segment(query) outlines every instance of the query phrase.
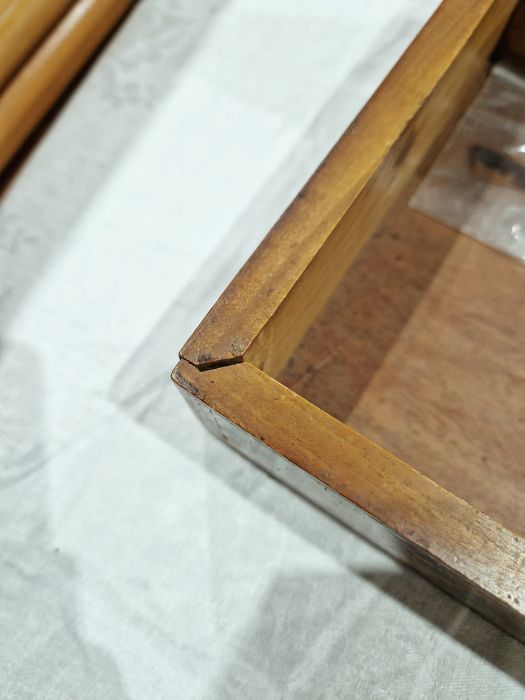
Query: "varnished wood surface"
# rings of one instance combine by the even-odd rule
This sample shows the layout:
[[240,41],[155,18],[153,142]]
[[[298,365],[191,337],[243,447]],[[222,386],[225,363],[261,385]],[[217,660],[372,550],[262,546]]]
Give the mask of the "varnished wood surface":
[[133,3],[133,0],[78,0],[46,38],[0,95],[0,170],[6,165],[27,137],[48,111]]
[[525,350],[525,266],[404,206],[391,215],[363,252],[304,339],[279,379],[286,385],[343,422],[348,423],[437,482],[511,528],[525,535]]
[[338,420],[333,418],[247,362],[201,372],[185,361],[181,361],[172,376],[200,417],[212,431],[271,472],[393,555],[407,562],[459,598],[525,641],[525,541],[447,491]]
[[[521,536],[425,476],[424,472],[446,480],[475,503],[487,503],[513,529],[518,529],[518,466],[501,458],[520,452],[518,418],[500,435],[504,411],[492,408],[504,400],[519,411],[515,370],[521,383],[517,343],[509,344],[510,323],[498,315],[497,308],[516,309],[503,282],[520,284],[516,264],[493,252],[488,259],[479,244],[457,244],[457,235],[445,230],[425,232],[421,218],[389,233],[379,246],[376,238],[361,254],[370,256],[349,296],[344,293],[350,278],[346,276],[329,305],[340,303],[333,317],[322,313],[296,354],[292,352],[371,233],[411,177],[418,172],[440,138],[468,100],[516,2],[511,0],[446,0],[339,143],[185,345],[174,378],[198,414],[213,432],[380,546],[411,565],[516,636],[525,641],[525,542]],[[360,417],[367,430],[377,427],[376,440],[391,439],[390,448],[410,423],[410,448],[432,448],[433,465],[416,458],[415,468],[344,423]],[[309,401],[274,379],[292,355],[294,363],[287,366],[282,379],[313,401]],[[476,310],[461,300],[462,291],[479,292]],[[400,408],[394,382],[405,381],[406,407]],[[430,317],[431,324],[420,323],[410,335],[411,322]],[[491,473],[481,486],[481,466]],[[492,279],[485,286],[478,271]],[[505,380],[502,366],[513,367]],[[513,433],[500,453],[501,440]]]
[[[245,357],[274,374],[280,370],[287,357],[349,263],[392,202],[449,119],[460,112],[462,100],[496,43],[515,4],[515,0],[445,0],[313,177],[240,272],[182,349],[181,356],[197,366],[206,367],[240,361]],[[432,96],[436,97],[430,109],[422,110]],[[314,278],[323,279],[323,285],[310,285]]]
[[7,81],[54,25],[63,15],[75,0],[0,0],[0,89],[4,86]]

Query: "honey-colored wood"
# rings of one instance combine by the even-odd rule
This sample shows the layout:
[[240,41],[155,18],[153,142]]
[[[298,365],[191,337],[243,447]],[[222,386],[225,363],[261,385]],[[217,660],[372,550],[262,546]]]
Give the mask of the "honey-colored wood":
[[447,491],[355,431],[327,414],[247,362],[202,372],[185,361],[180,361],[172,377],[212,431],[263,466],[273,474],[304,494],[390,553],[413,566],[457,597],[525,641],[525,540]]
[[39,122],[132,5],[133,0],[78,0],[71,9],[48,36],[0,96],[0,170],[4,167]]
[[[514,325],[523,325],[523,267],[405,208],[411,182],[418,176],[479,85],[491,54],[516,3],[512,0],[445,0],[390,75],[185,345],[173,378],[201,419],[213,432],[380,546],[412,566],[520,639],[525,640],[525,540],[514,529],[525,532],[519,507],[522,419],[523,355]],[[400,208],[386,220],[380,233],[365,245],[395,202]],[[508,425],[502,425],[508,410],[513,413]]]
[[0,0],[0,90],[38,44],[72,4],[73,0]]
[[181,351],[181,357],[202,368],[240,361],[245,357],[274,375],[278,373],[313,318],[323,305],[353,258],[381,220],[436,140],[465,107],[472,90],[515,5],[515,0],[445,0],[437,11],[307,185],[233,281]]
[[279,379],[289,387],[340,420],[352,426],[441,485],[519,533],[525,536],[525,510],[522,503],[525,490],[525,265],[409,209],[405,204],[391,214],[363,251],[298,347]]

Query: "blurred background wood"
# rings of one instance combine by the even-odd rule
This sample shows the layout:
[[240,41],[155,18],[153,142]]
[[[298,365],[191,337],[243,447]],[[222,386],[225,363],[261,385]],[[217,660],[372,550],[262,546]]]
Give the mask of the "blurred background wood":
[[73,3],[73,0],[0,0],[0,88],[4,87],[13,74],[24,62],[47,34],[66,12]]
[[133,0],[78,0],[48,35],[0,95],[0,169],[3,169],[45,115],[133,4]]

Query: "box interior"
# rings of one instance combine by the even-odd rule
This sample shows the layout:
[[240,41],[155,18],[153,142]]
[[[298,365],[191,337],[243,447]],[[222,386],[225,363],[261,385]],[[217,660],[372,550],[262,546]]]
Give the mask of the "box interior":
[[432,479],[521,535],[525,535],[525,510],[522,505],[525,481],[525,265],[424,216],[402,204],[391,213],[363,250],[300,343],[278,380],[344,423],[355,428]]
[[525,511],[521,502],[525,483],[525,265],[410,208],[408,202],[423,174],[418,172],[398,203],[359,254],[320,314],[310,326],[278,377],[279,381],[342,422],[347,423],[436,482],[517,533],[525,537]]

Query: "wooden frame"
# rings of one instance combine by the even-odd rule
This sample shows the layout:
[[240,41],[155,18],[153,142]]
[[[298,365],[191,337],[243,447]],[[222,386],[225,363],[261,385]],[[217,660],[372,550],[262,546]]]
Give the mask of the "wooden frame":
[[445,489],[280,383],[277,378],[304,334],[366,242],[419,169],[432,157],[486,76],[489,57],[500,39],[516,4],[515,0],[445,0],[346,133],[183,347],[173,378],[201,419],[213,432],[391,554],[407,563],[520,639],[525,640],[525,540]]

